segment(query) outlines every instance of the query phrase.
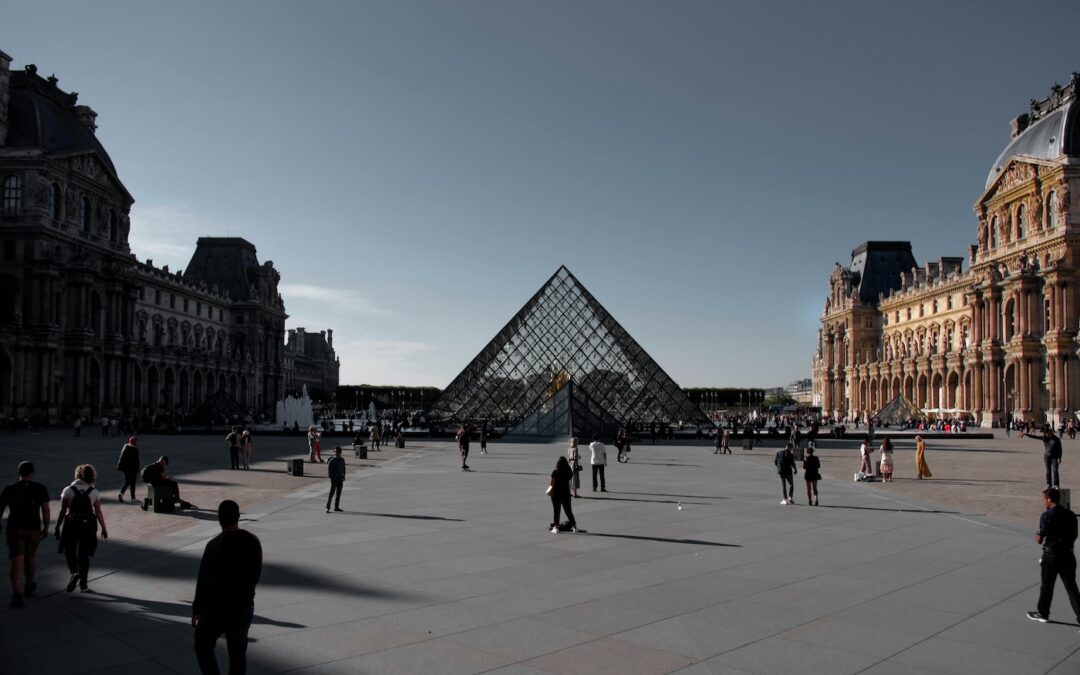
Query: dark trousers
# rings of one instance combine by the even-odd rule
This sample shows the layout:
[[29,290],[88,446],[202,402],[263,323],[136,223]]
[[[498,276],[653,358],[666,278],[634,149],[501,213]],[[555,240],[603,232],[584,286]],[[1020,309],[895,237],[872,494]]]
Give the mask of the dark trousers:
[[1060,485],[1059,480],[1059,464],[1058,460],[1049,456],[1044,454],[1045,478],[1047,486],[1056,486]]
[[335,508],[339,508],[342,489],[343,485],[343,481],[339,481],[331,480],[331,485],[330,492],[328,496],[326,508],[329,509],[331,505],[333,499]]
[[594,492],[597,488],[598,482],[598,475],[599,477],[599,485],[602,490],[606,490],[605,473],[605,465],[601,464],[602,465],[592,465],[592,487]]
[[90,558],[96,545],[96,536],[92,531],[88,533],[82,533],[74,532],[70,535],[64,534],[64,554],[70,573],[79,575],[81,579],[81,586],[87,583]]
[[200,669],[204,675],[218,675],[220,671],[214,653],[216,642],[222,634],[226,636],[230,675],[243,675],[246,671],[246,653],[249,629],[253,618],[253,607],[232,619],[202,616],[194,632],[194,647]]
[[137,470],[123,471],[124,478],[124,482],[119,492],[121,496],[130,486],[130,492],[132,501],[136,500],[135,499],[136,479],[138,471]]
[[789,473],[781,473],[779,474],[782,484],[782,493],[784,499],[794,499],[794,491],[793,474]]
[[570,493],[564,494],[554,494],[550,495],[553,509],[553,516],[552,527],[558,527],[560,516],[560,508],[565,512],[568,522],[571,527],[576,527],[576,521],[572,510]]
[[1076,618],[1080,622],[1080,594],[1075,577],[1076,567],[1076,560],[1074,554],[1070,551],[1063,553],[1051,553],[1044,548],[1041,563],[1041,583],[1037,609],[1043,616],[1049,617],[1056,578],[1060,576]]
[[230,451],[231,469],[240,469],[240,446],[230,446],[229,451]]

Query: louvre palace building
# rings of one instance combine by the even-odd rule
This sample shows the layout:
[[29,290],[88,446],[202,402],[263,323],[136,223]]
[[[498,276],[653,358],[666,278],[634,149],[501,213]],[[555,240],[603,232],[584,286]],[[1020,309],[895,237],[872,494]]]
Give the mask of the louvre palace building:
[[1007,416],[1034,423],[1058,423],[1080,409],[1080,358],[1078,295],[1080,284],[1080,201],[1072,198],[1080,192],[1080,74],[1074,73],[1067,86],[1054,85],[1048,97],[1030,102],[1030,110],[1011,121],[1011,137],[992,167],[974,207],[978,223],[977,240],[964,257],[944,257],[918,265],[908,242],[867,242],[854,249],[849,267],[837,263],[831,274],[813,362],[813,396],[824,412],[842,418],[869,417],[900,395],[920,408],[968,412],[982,427],[999,426]]
[[69,421],[78,416],[185,417],[212,399],[248,413],[272,412],[286,384],[285,309],[278,288],[280,277],[271,262],[259,263],[254,245],[240,238],[200,238],[187,269],[181,272],[139,261],[129,248],[130,212],[133,201],[96,134],[96,112],[78,102],[78,95],[61,90],[55,77],[42,78],[33,64],[12,72],[10,56],[0,53],[0,418],[21,417]]

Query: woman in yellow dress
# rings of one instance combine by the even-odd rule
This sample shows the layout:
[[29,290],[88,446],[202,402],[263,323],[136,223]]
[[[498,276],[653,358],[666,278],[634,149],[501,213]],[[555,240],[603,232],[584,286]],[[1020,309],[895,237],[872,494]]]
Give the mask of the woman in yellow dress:
[[915,436],[916,444],[916,466],[918,479],[931,478],[932,474],[925,459],[925,443],[920,435]]

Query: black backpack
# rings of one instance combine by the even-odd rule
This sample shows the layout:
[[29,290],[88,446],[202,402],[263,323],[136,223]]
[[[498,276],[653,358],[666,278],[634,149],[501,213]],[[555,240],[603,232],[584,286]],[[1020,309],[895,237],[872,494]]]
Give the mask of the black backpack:
[[76,525],[83,526],[93,524],[96,518],[93,509],[93,505],[90,498],[90,493],[94,490],[94,486],[90,485],[84,492],[72,487],[74,495],[69,504],[67,517],[69,521]]

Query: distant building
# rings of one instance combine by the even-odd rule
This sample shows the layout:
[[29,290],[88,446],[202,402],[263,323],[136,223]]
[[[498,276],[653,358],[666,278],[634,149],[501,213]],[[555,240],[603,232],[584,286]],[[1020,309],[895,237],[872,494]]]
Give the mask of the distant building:
[[807,378],[794,381],[785,387],[786,393],[790,396],[801,406],[812,406],[812,378]]
[[1080,73],[1065,86],[1054,85],[1048,98],[1030,101],[1030,111],[1012,120],[1011,139],[992,166],[974,210],[978,220],[977,243],[968,247],[969,270],[963,270],[963,257],[942,257],[918,266],[907,242],[868,242],[853,250],[850,266],[836,265],[832,272],[813,361],[813,395],[825,412],[844,418],[872,415],[900,394],[917,407],[970,412],[983,427],[1000,425],[1007,416],[1035,423],[1064,421],[1080,407],[1080,346],[1077,341],[1080,312],[1080,172]]
[[139,261],[129,249],[130,211],[134,199],[124,187],[107,152],[95,136],[97,113],[57,86],[56,77],[41,78],[33,64],[11,73],[11,58],[0,51],[0,417],[27,416],[68,421],[77,415],[179,418],[223,391],[240,410],[271,413],[284,387],[284,305],[277,286],[281,277],[270,262],[259,264],[254,245],[240,238],[200,238],[186,272]]
[[317,333],[309,333],[302,327],[288,330],[288,340],[285,346],[284,359],[285,386],[288,393],[297,393],[306,385],[311,399],[327,403],[335,396],[338,387],[340,362],[333,347],[333,330],[328,330]]

